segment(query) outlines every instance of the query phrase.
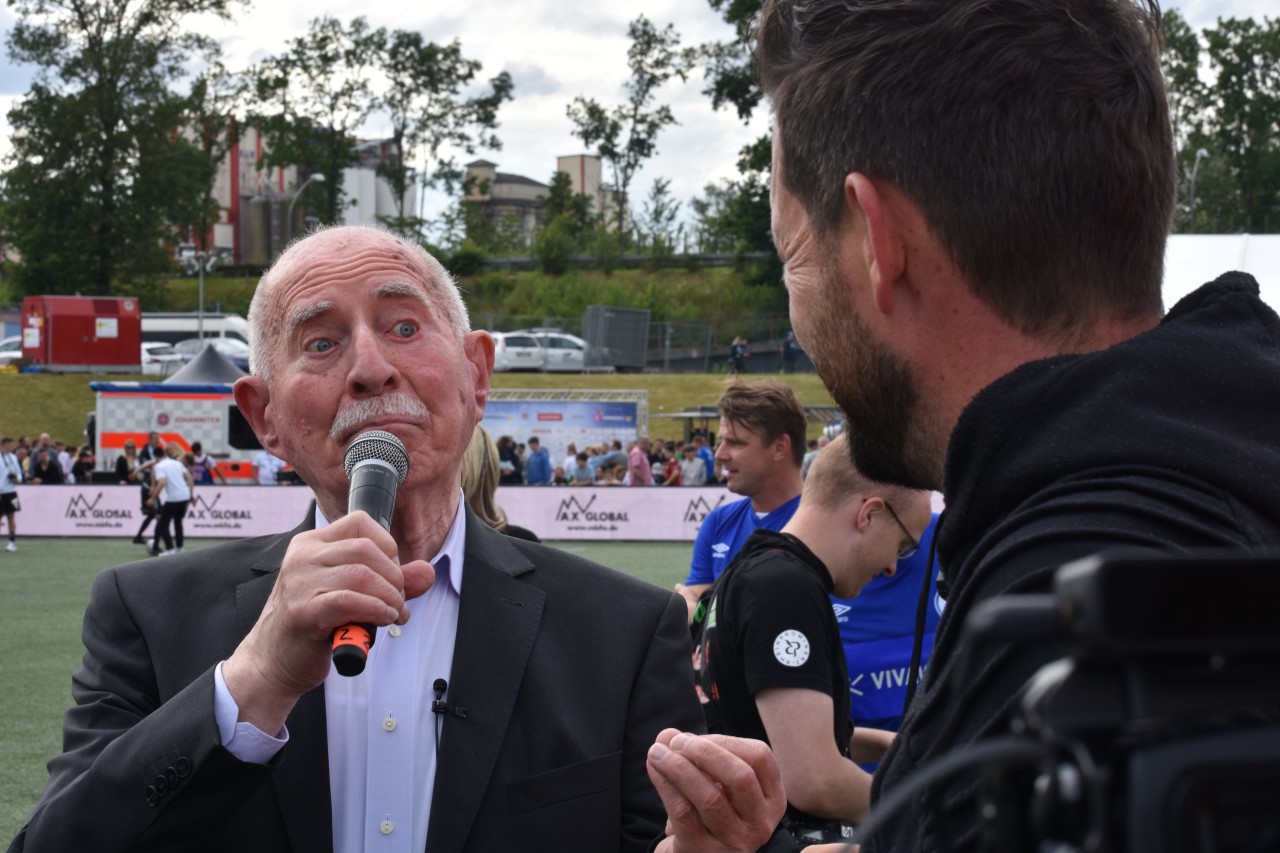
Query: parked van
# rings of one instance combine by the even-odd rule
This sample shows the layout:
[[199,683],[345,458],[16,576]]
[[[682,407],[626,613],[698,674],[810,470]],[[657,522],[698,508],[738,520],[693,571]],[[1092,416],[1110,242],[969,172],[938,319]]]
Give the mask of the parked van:
[[216,383],[187,384],[140,382],[90,382],[90,388],[96,393],[96,407],[92,423],[99,468],[112,469],[126,442],[131,440],[140,448],[148,442],[148,432],[157,432],[165,444],[177,443],[184,451],[189,451],[192,442],[200,441],[205,451],[216,460],[219,471],[228,483],[254,483],[252,460],[261,449],[261,444],[235,403],[231,385]]
[[[201,322],[197,312],[144,312],[141,319],[141,340],[174,344],[180,341],[197,337]],[[240,315],[232,313],[216,313],[204,312],[203,317],[203,332],[205,337],[222,337],[235,338],[247,343],[249,335],[247,320]]]

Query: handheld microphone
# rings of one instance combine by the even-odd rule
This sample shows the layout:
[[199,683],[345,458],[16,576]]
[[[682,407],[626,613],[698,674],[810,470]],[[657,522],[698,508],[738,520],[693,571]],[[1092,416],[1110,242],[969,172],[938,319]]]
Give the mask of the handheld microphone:
[[[389,530],[398,486],[407,476],[409,469],[409,456],[403,444],[391,433],[380,430],[369,430],[360,434],[352,441],[344,456],[344,469],[350,480],[348,512],[365,511],[385,529]],[[336,669],[342,676],[356,676],[364,670],[368,652],[373,644],[376,633],[375,625],[352,623],[336,629],[332,637],[332,658]]]

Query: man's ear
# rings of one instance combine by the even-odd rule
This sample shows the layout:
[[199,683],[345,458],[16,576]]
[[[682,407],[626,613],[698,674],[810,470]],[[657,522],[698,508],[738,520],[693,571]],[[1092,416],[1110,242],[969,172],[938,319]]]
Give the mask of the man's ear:
[[487,403],[495,358],[495,348],[493,339],[486,331],[476,330],[466,334],[463,341],[465,357],[471,365],[475,390],[477,422],[483,417]]
[[905,252],[897,222],[880,184],[864,174],[855,172],[845,176],[845,202],[850,214],[861,219],[863,224],[861,252],[869,273],[872,293],[877,309],[883,313],[889,313],[893,310],[894,286],[905,271]]
[[873,496],[864,499],[858,508],[857,523],[857,527],[860,532],[865,532],[870,526],[876,515],[883,511],[885,505],[883,499],[879,497]]
[[233,395],[241,414],[245,417],[264,449],[278,456],[279,444],[278,437],[270,410],[270,394],[265,382],[260,376],[250,375],[238,379],[233,386]]

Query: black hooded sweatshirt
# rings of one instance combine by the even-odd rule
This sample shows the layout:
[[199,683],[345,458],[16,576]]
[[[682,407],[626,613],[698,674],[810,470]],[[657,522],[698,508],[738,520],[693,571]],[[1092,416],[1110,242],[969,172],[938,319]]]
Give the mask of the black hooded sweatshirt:
[[[962,681],[954,673],[967,645],[962,626],[977,603],[1008,593],[1048,593],[1057,567],[1085,556],[1119,550],[1173,551],[1227,547],[1254,550],[1280,545],[1280,318],[1260,300],[1253,277],[1230,272],[1181,300],[1156,328],[1098,353],[1055,357],[1022,365],[982,390],[964,410],[950,438],[944,476],[947,507],[938,526],[938,562],[947,567],[948,599],[929,666],[895,743],[876,775],[873,798],[887,792],[942,754],[985,737],[1008,734],[1009,709],[1020,688],[1043,665],[1061,656],[1063,649],[1024,643],[984,646]],[[978,829],[975,801],[977,776],[970,774],[940,785],[934,800],[920,798],[865,846],[863,851],[973,850]],[[1205,577],[1203,594],[1213,595],[1213,578]]]

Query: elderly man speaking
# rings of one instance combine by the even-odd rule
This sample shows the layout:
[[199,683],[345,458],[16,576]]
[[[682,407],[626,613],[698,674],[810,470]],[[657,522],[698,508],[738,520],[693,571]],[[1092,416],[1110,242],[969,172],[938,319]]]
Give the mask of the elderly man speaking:
[[[237,381],[234,396],[265,449],[287,461],[316,494],[316,510],[293,531],[105,571],[96,581],[84,621],[85,658],[72,680],[75,703],[64,720],[65,752],[53,759],[43,798],[10,850],[456,851],[640,851],[661,835],[666,816],[645,772],[645,754],[662,728],[701,725],[691,678],[685,603],[678,597],[561,552],[505,537],[476,521],[460,498],[460,459],[486,404],[495,349],[487,333],[471,330],[459,292],[442,267],[418,246],[371,227],[322,230],[293,245],[263,277],[250,310],[254,374]],[[403,443],[409,463],[387,530],[364,511],[349,512],[344,455],[355,437],[375,428]],[[351,622],[378,628],[363,673],[345,678],[331,664],[330,635]]]

